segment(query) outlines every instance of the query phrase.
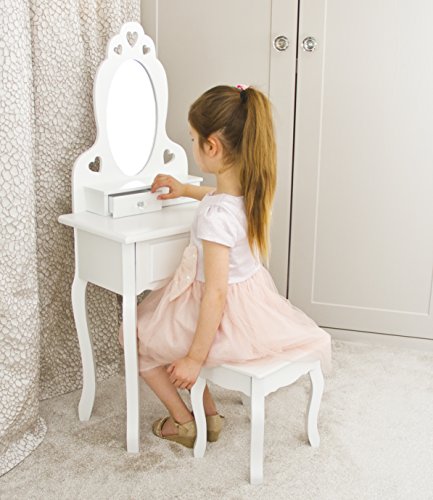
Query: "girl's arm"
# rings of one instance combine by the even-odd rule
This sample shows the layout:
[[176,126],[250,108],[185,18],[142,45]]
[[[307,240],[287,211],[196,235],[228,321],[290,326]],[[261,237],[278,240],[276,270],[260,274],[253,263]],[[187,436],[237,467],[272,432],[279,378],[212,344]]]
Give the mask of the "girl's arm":
[[176,387],[190,389],[197,379],[201,367],[206,359],[222,317],[225,306],[228,284],[229,255],[230,247],[213,242],[202,240],[204,255],[205,289],[200,306],[199,318],[194,338],[188,353],[185,357],[175,361],[167,369],[171,381]]
[[187,356],[202,364],[206,359],[222,317],[225,306],[228,284],[228,279],[229,257],[230,248],[226,246],[213,242],[202,240],[203,244],[205,280],[205,290],[202,298],[198,322],[196,332],[192,344]]
[[158,189],[164,187],[169,187],[169,193],[159,195],[157,199],[171,199],[184,196],[200,200],[209,192],[215,189],[215,188],[207,186],[195,186],[188,184],[183,184],[173,177],[169,175],[159,174],[155,178],[151,187],[151,191],[154,192]]
[[196,186],[189,184],[184,184],[184,192],[183,196],[185,196],[196,199],[196,200],[200,200],[208,193],[216,189],[214,187],[206,186]]

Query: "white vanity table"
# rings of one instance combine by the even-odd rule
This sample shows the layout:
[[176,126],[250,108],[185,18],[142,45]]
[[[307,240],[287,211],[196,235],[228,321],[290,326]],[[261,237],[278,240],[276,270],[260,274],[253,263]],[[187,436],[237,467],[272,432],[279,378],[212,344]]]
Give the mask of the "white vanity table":
[[94,107],[98,133],[94,145],[77,159],[73,168],[72,191],[72,213],[59,216],[59,222],[74,228],[75,258],[75,275],[72,287],[72,304],[81,353],[83,369],[83,388],[78,410],[80,421],[89,420],[93,408],[96,387],[95,368],[92,340],[88,332],[86,301],[86,285],[91,282],[123,296],[123,313],[127,424],[126,446],[128,452],[139,452],[139,382],[136,331],[136,296],[144,291],[159,288],[171,277],[180,261],[183,249],[189,242],[189,232],[197,205],[196,201],[186,198],[170,200],[157,200],[158,193],[150,193],[150,187],[155,176],[160,173],[170,174],[181,181],[199,185],[203,178],[188,175],[187,157],[183,148],[168,138],[165,129],[168,94],[165,71],[156,56],[153,41],[145,35],[140,24],[132,22],[123,25],[119,33],[109,41],[105,60],[99,65],[94,84]]

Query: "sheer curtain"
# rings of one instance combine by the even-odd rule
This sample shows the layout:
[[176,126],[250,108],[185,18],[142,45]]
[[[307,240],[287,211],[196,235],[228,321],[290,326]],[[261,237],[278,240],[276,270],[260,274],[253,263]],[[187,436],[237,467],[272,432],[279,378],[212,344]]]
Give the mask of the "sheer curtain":
[[[140,0],[84,0],[80,1],[46,0],[3,0],[0,21],[0,290],[0,476],[22,461],[42,442],[47,431],[46,423],[39,414],[39,401],[81,388],[82,380],[80,352],[71,309],[70,290],[74,272],[73,232],[57,222],[58,215],[71,212],[71,171],[75,159],[94,142],[96,134],[92,98],[93,80],[97,66],[104,59],[107,40],[127,21],[140,21]],[[116,295],[89,284],[87,297],[90,314],[89,319],[97,363],[97,379],[102,380],[120,371],[122,359],[116,335],[119,319],[119,306]]]

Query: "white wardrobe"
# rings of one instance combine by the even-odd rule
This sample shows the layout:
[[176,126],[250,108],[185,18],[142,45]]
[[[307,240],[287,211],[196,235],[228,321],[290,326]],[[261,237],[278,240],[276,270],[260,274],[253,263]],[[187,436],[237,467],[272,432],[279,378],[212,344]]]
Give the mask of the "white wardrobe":
[[191,173],[199,173],[194,169],[187,123],[188,106],[206,89],[217,84],[252,84],[267,93],[273,103],[278,145],[278,188],[273,212],[271,272],[280,292],[330,332],[364,332],[433,339],[433,91],[433,56],[430,31],[433,21],[432,1],[376,0],[189,0],[142,0],[142,25],[156,43],[159,57],[166,68],[170,97],[167,128],[170,137],[184,146],[189,157]]

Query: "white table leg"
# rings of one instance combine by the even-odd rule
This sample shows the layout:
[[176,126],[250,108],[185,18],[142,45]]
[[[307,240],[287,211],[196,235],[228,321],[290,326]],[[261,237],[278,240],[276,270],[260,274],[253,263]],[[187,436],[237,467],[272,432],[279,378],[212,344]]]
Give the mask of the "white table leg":
[[138,368],[137,337],[136,333],[137,323],[135,260],[135,244],[124,245],[122,247],[122,265],[123,287],[123,325],[125,368],[127,418],[127,426],[126,433],[127,451],[131,453],[139,453],[139,375]]
[[250,459],[250,483],[255,485],[263,483],[263,459],[264,437],[264,430],[265,412],[264,407],[265,399],[262,381],[252,378],[251,387],[251,436]]
[[318,416],[321,400],[324,388],[324,380],[320,364],[320,362],[317,362],[317,366],[308,372],[311,380],[311,393],[307,413],[307,433],[309,441],[312,447],[318,447],[320,444],[320,438],[317,425]]
[[199,458],[203,457],[206,449],[207,435],[207,427],[203,401],[203,394],[206,383],[206,379],[199,376],[196,381],[191,390],[191,403],[197,430],[197,435],[194,447],[194,457]]
[[76,270],[72,286],[71,293],[73,313],[78,337],[82,361],[83,385],[81,396],[78,408],[79,420],[84,421],[89,420],[93,407],[95,398],[96,382],[94,355],[92,340],[89,334],[88,327],[86,301],[86,288],[88,282],[78,277],[78,270]]

